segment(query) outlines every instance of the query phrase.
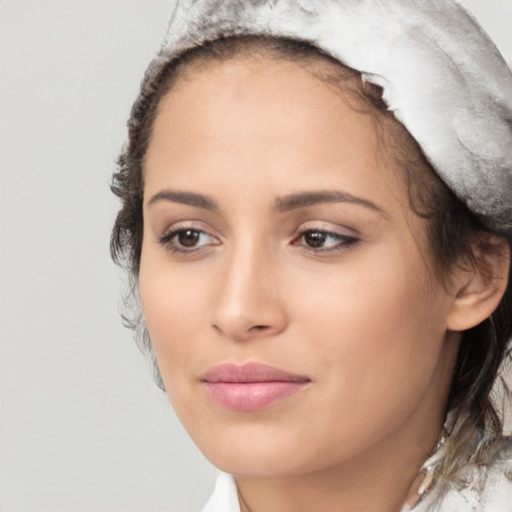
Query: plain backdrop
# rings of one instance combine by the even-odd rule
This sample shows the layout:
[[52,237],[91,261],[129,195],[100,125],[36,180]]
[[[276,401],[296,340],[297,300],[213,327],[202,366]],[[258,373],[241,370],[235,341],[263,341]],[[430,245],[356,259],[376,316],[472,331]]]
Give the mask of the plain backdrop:
[[[200,509],[211,490],[216,472],[193,445],[177,420],[165,396],[154,386],[150,371],[118,317],[121,272],[110,262],[108,250],[109,232],[118,206],[107,185],[125,135],[125,122],[146,65],[163,36],[173,0],[0,0],[0,172],[1,299],[0,392],[0,512],[189,512]],[[470,0],[466,2],[493,37],[511,63],[512,59],[512,0]]]

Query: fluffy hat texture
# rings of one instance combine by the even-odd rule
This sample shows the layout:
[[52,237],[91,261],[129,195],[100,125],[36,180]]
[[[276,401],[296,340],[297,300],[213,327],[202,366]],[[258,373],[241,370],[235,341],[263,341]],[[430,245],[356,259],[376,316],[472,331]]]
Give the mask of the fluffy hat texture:
[[244,35],[271,35],[308,41],[344,64],[361,72],[365,80],[383,87],[385,103],[418,142],[427,158],[450,189],[491,228],[506,232],[512,231],[512,74],[497,48],[471,15],[455,0],[243,0],[178,0],[170,21],[167,35],[159,53],[148,69],[144,82],[148,88],[163,66],[186,50],[223,36]]

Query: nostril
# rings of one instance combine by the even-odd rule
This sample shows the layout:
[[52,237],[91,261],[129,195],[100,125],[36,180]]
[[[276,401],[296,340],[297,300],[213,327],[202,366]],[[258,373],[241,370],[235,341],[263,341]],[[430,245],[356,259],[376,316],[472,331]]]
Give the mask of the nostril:
[[260,330],[258,331],[264,330],[269,328],[269,326],[263,325],[257,325],[250,328],[253,330]]

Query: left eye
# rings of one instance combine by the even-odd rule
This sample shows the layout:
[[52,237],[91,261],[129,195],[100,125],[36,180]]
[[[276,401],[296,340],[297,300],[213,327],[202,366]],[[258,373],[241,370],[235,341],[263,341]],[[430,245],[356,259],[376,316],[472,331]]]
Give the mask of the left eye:
[[158,240],[160,244],[172,251],[177,252],[189,252],[206,245],[218,245],[218,240],[211,235],[201,230],[193,228],[180,228],[165,234]]
[[327,250],[347,248],[352,245],[358,242],[358,239],[354,237],[337,233],[321,230],[310,229],[302,232],[298,238],[294,242],[295,245],[300,245],[315,250]]

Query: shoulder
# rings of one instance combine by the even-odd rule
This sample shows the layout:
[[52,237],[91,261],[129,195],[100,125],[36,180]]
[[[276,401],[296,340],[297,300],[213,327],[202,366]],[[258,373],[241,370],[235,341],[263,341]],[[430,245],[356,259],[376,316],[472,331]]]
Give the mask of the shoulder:
[[415,512],[451,512],[455,511],[476,512],[512,512],[512,437],[504,437],[500,442],[492,460],[487,465],[468,465],[462,468],[450,478],[439,482],[425,498],[417,506],[411,509]]

